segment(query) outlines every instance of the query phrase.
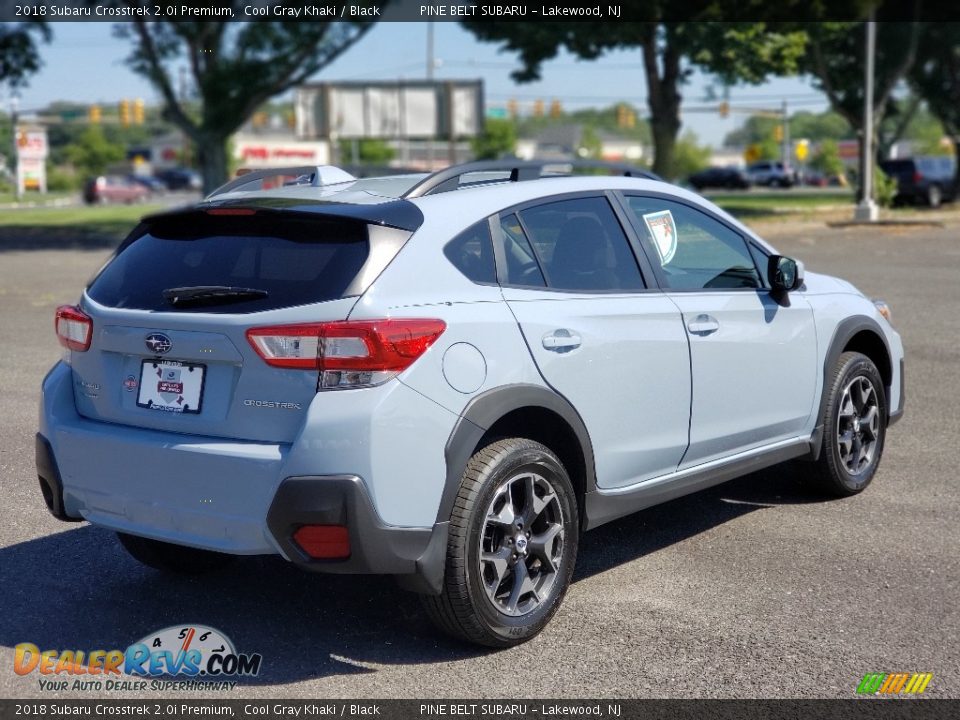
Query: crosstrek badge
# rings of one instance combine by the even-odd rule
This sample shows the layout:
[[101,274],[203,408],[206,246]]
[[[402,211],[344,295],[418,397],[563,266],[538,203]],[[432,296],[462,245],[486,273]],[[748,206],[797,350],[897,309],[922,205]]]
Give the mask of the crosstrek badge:
[[668,210],[646,214],[642,216],[646,224],[661,260],[661,265],[665,265],[671,261],[676,251],[677,245],[677,229],[672,213]]

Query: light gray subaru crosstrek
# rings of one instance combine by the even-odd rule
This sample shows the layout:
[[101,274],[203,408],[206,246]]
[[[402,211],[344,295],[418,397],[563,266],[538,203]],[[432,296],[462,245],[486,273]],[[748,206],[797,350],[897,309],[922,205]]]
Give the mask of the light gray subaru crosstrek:
[[112,528],[133,557],[155,568],[184,572],[211,570],[237,555],[277,554],[309,571],[392,575],[423,597],[426,609],[443,630],[476,643],[505,647],[531,638],[549,622],[571,581],[582,531],[650,506],[773,464],[803,458],[809,479],[836,496],[854,495],[871,483],[881,458],[887,428],[903,413],[903,347],[886,308],[841,279],[810,273],[705,199],[645,176],[568,176],[539,163],[461,165],[438,173],[358,180],[333,167],[258,171],[232,181],[197,205],[144,218],[88,286],[77,304],[57,309],[55,330],[66,352],[44,380],[36,457],[41,491],[54,517]]

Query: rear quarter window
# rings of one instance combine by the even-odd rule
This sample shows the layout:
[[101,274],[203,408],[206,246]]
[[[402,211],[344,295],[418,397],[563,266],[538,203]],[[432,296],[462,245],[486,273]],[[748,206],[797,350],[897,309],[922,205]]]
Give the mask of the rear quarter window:
[[[369,256],[369,242],[366,224],[361,221],[319,218],[289,219],[271,215],[259,217],[211,217],[198,213],[159,221],[134,233],[90,285],[87,292],[94,301],[110,307],[158,311],[185,311],[247,313],[327,301],[343,297]],[[173,307],[165,295],[165,290],[208,286],[235,287],[263,291],[263,297],[240,298],[221,303],[199,303],[184,307]]]
[[488,221],[484,220],[475,224],[449,242],[444,248],[444,255],[459,271],[474,283],[485,284],[497,284],[496,269],[494,258],[491,235]]

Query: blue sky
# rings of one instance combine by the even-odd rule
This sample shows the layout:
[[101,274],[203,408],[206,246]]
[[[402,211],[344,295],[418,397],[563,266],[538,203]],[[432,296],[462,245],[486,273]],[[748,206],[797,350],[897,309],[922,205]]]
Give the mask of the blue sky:
[[[442,61],[435,78],[483,78],[487,104],[505,104],[511,96],[522,103],[541,98],[548,104],[556,97],[569,109],[587,106],[604,106],[623,100],[645,108],[645,85],[639,51],[616,51],[588,63],[565,54],[544,65],[541,82],[518,85],[511,80],[510,73],[518,64],[512,53],[500,53],[496,44],[479,43],[456,23],[435,22],[435,57]],[[111,23],[53,23],[54,37],[52,43],[42,48],[45,67],[22,93],[21,106],[27,108],[41,107],[54,100],[113,103],[123,98],[144,98],[149,105],[159,100],[147,82],[127,69],[123,61],[128,51],[127,41],[113,38]],[[314,78],[320,80],[421,78],[425,76],[427,23],[380,23],[361,41]],[[733,88],[730,98],[756,106],[778,107],[784,98],[794,107],[816,111],[826,108],[826,101],[812,89],[809,80],[802,78],[776,79],[764,85]],[[744,121],[741,114],[723,120],[716,115],[690,112],[683,115],[684,128],[692,128],[704,143],[719,145],[725,134]],[[711,79],[697,74],[683,92],[687,106],[702,104]]]

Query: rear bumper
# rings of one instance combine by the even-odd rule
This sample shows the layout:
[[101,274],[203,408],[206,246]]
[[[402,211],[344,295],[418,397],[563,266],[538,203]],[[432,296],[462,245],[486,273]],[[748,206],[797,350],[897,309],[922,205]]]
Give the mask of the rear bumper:
[[[86,520],[109,529],[179,545],[239,555],[278,554],[304,569],[323,572],[403,575],[402,586],[422,592],[439,592],[446,549],[446,523],[435,524],[436,509],[427,522],[400,526],[387,521],[370,484],[364,476],[372,467],[350,474],[331,472],[331,467],[360,467],[355,455],[338,444],[337,428],[359,436],[344,414],[337,414],[337,423],[313,426],[330,445],[320,446],[314,441],[291,445],[232,441],[122,426],[81,417],[74,407],[71,370],[60,364],[46,378],[37,445],[37,471],[45,501],[53,516],[66,521]],[[304,524],[334,524],[347,526],[352,553],[346,560],[320,561],[309,558],[292,539],[293,532]],[[408,502],[429,503],[428,494],[417,492],[399,466],[394,473],[379,473],[382,493],[405,492]],[[365,455],[370,453],[370,443],[363,442]],[[402,399],[413,393],[404,387]]]
[[[400,583],[409,589],[429,593],[440,593],[447,544],[448,522],[438,523],[431,528],[401,528],[385,525],[378,516],[361,478],[350,475],[336,476],[294,477],[285,479],[277,490],[267,515],[267,525],[274,541],[285,557],[306,570],[335,573],[384,574],[404,576]],[[293,539],[294,532],[303,525],[338,525],[347,527],[350,541],[350,557],[340,560],[311,559]]]
[[[270,503],[265,522],[239,516],[185,510],[155,501],[147,503],[133,499],[130,488],[112,503],[104,498],[105,493],[74,489],[65,494],[53,450],[48,440],[38,432],[36,439],[37,470],[44,502],[58,520],[73,522],[85,519],[111,529],[173,543],[238,554],[259,554],[278,553],[304,570],[333,573],[396,575],[402,587],[416,592],[434,594],[440,593],[445,563],[448,523],[438,523],[429,528],[406,528],[385,525],[378,516],[363,482],[359,477],[349,475],[288,478],[281,482]],[[302,525],[345,525],[350,539],[350,556],[341,560],[320,560],[309,557],[294,541],[293,535]],[[203,495],[216,495],[207,488]]]
[[37,472],[42,496],[48,509],[55,518],[68,522],[76,522],[83,521],[82,517],[69,515],[65,509],[62,481],[50,443],[41,434],[37,433],[35,442],[36,446],[35,456]]

